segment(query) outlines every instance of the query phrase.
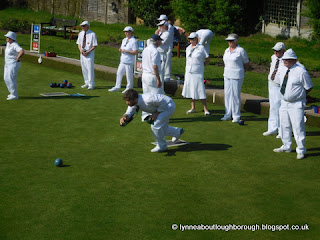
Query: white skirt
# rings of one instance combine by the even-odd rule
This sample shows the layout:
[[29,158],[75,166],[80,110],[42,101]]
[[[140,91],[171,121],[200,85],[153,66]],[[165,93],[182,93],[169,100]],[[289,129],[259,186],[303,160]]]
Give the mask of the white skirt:
[[182,94],[182,96],[186,98],[190,98],[196,100],[202,99],[206,99],[206,94],[204,82],[203,83],[204,78],[203,74],[199,73],[194,73],[186,72],[185,75],[185,79]]

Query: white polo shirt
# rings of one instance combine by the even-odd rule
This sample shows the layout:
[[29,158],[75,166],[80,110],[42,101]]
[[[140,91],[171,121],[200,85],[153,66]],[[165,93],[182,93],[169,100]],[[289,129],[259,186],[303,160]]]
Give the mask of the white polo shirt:
[[[86,42],[84,50],[88,51],[89,50],[94,46],[98,46],[96,34],[92,31],[89,29],[86,33]],[[85,31],[81,31],[78,36],[78,38],[76,44],[81,44],[82,47],[84,35]]]
[[160,73],[161,65],[161,60],[159,51],[157,49],[154,44],[150,44],[143,50],[142,55],[142,65],[143,73],[149,73],[154,74],[153,65],[159,66],[158,67],[158,69]]
[[138,105],[140,110],[149,113],[153,114],[155,111],[162,112],[163,112],[169,108],[170,108],[173,102],[171,98],[163,94],[139,94],[138,97],[138,101],[137,105],[133,106],[128,106],[126,113],[128,116],[132,116]]
[[205,59],[209,57],[208,53],[205,50],[203,45],[197,44],[193,49],[191,44],[187,47],[186,52],[186,71],[192,73],[204,73],[204,63]]
[[[290,68],[290,71],[288,75],[288,80],[286,86],[285,94],[283,95],[281,94],[283,100],[284,100],[288,102],[294,102],[306,98],[306,90],[312,89],[313,85],[313,84],[311,79],[308,73],[301,65],[297,64],[296,64]],[[280,86],[282,86],[284,79],[286,73],[288,69],[287,67],[283,67],[285,68],[281,68],[281,71],[279,76],[280,82]]]
[[162,40],[163,38],[162,43],[157,49],[160,53],[166,53],[168,51],[170,44],[172,44],[170,40],[170,36],[168,35],[170,35],[169,31],[165,31],[160,34],[160,36]]
[[224,77],[232,79],[244,79],[244,64],[248,63],[249,61],[246,51],[241,47],[238,45],[234,51],[230,53],[230,48],[226,49],[224,54],[223,59],[225,65],[224,72]]
[[5,60],[16,60],[17,57],[19,53],[22,49],[16,41],[15,41],[10,44],[11,43],[7,42],[5,52]]
[[[136,39],[135,40],[134,36],[133,36],[129,38],[131,39],[125,38],[122,40],[121,49],[123,49],[129,51],[137,51],[138,49],[138,43]],[[130,64],[130,65],[135,63],[135,55],[130,54],[128,53],[122,52],[121,55],[120,62],[126,64]]]

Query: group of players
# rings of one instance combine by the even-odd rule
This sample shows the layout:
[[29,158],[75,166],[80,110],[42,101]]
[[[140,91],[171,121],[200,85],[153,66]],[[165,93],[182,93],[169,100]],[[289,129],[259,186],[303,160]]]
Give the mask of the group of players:
[[[143,120],[147,118],[152,122],[151,129],[157,145],[150,152],[162,152],[167,150],[166,136],[171,136],[175,143],[184,132],[184,128],[169,127],[169,120],[175,109],[175,104],[171,98],[165,95],[163,84],[171,79],[171,61],[174,31],[175,26],[169,23],[166,15],[161,15],[159,19],[158,28],[148,41],[147,46],[142,53],[142,80],[143,94],[139,94],[133,87],[133,73],[135,57],[138,53],[138,44],[133,35],[134,29],[129,26],[124,28],[125,37],[119,49],[121,56],[117,74],[116,85],[108,91],[115,92],[120,90],[122,78],[126,73],[127,83],[126,88],[123,92],[123,97],[129,108],[120,120],[120,125],[124,125],[127,120],[139,109],[143,112],[142,116]],[[305,144],[306,133],[304,119],[304,110],[306,103],[306,93],[311,90],[313,86],[311,78],[303,65],[298,62],[295,52],[291,49],[287,50],[283,42],[277,42],[273,48],[274,52],[271,58],[270,72],[268,78],[270,110],[268,122],[268,129],[263,136],[275,135],[282,140],[283,144],[280,148],[276,148],[273,152],[291,152],[292,137],[292,131],[297,145],[296,151],[298,159],[303,159],[306,151]],[[83,30],[79,34],[77,41],[79,51],[84,83],[81,87],[91,90],[95,89],[94,72],[94,50],[98,46],[96,34],[90,30],[90,24],[87,20],[80,24]],[[16,34],[10,31],[6,34],[7,44],[5,54],[5,64],[4,79],[10,93],[7,100],[13,100],[18,99],[17,84],[17,74],[20,67],[20,59],[25,51],[16,43]],[[200,74],[196,78],[202,82],[196,86],[202,88],[203,81],[203,69],[204,63],[209,61],[210,43],[213,37],[212,31],[208,29],[202,29],[189,35],[189,39],[198,39],[193,47],[187,53],[187,63],[193,52],[202,52],[196,54],[196,61],[202,61]],[[237,43],[232,50],[232,42],[237,42],[237,34],[230,34],[227,39],[229,46],[224,54],[229,53],[231,59],[237,57],[237,49],[242,49]],[[226,115],[220,120],[228,120],[232,117],[227,115],[227,104],[226,107]],[[205,115],[210,115],[204,102]],[[225,85],[228,80],[225,66]],[[229,101],[225,89],[225,102]],[[193,113],[195,108],[191,108],[187,113]],[[194,98],[185,96],[192,99],[192,107],[194,107]],[[241,64],[245,65],[249,62],[244,60]],[[233,116],[234,120],[240,116]],[[238,90],[240,96],[241,86]],[[191,89],[196,92],[201,90]],[[235,108],[240,108],[239,103]]]

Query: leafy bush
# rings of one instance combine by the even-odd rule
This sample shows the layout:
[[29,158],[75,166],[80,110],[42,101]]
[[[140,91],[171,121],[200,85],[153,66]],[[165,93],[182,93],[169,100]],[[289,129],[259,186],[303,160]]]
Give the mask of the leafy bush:
[[31,22],[28,20],[10,19],[9,19],[5,21],[0,21],[0,28],[6,30],[10,31],[23,33],[25,34],[30,33],[31,26]]
[[318,0],[306,0],[304,3],[307,8],[307,9],[304,14],[308,17],[309,17],[309,22],[310,24],[313,28],[313,37],[319,41],[320,41],[320,1]]

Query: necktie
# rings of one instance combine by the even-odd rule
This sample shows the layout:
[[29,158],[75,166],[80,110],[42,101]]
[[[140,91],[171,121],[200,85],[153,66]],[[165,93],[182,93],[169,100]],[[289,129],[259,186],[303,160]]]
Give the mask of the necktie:
[[279,64],[279,59],[277,59],[277,61],[275,65],[275,68],[271,76],[271,80],[274,80],[276,74],[278,70]]
[[84,49],[86,45],[86,33],[85,31],[83,39],[82,48]]
[[290,70],[288,69],[284,78],[280,91],[282,95],[284,95],[288,79],[288,74]]
[[189,56],[190,58],[192,54],[196,48],[195,46],[194,49],[193,47],[190,53]]

